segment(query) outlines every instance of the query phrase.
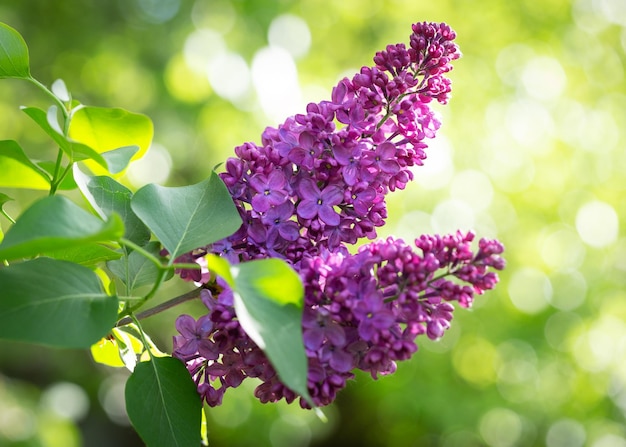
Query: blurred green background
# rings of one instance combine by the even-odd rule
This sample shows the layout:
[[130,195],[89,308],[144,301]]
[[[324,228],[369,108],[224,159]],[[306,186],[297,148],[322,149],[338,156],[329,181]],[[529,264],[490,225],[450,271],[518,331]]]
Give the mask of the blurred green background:
[[[211,446],[473,446],[626,447],[626,242],[619,222],[626,217],[626,85],[623,77],[626,48],[626,4],[625,0],[414,1],[392,0],[293,1],[217,0],[120,0],[100,1],[0,0],[0,19],[21,32],[30,48],[32,74],[47,85],[62,77],[77,100],[90,105],[122,107],[149,115],[155,123],[155,141],[147,156],[129,171],[127,181],[136,188],[148,182],[176,185],[198,182],[245,140],[259,142],[261,130],[303,110],[307,102],[328,99],[335,81],[371,63],[372,55],[387,44],[407,41],[413,21],[446,21],[456,30],[464,57],[455,63],[451,104],[438,108],[443,117],[442,129],[431,145],[425,166],[415,170],[416,181],[389,198],[389,222],[379,235],[393,234],[410,240],[422,233],[475,229],[479,237],[497,237],[505,243],[508,266],[496,291],[478,298],[472,311],[458,310],[451,330],[437,343],[422,340],[419,352],[393,375],[376,381],[360,374],[325,412],[330,420],[325,424],[296,406],[259,404],[253,397],[253,382],[226,393],[223,406],[209,411],[209,437]],[[96,366],[85,352],[55,350],[0,341],[0,446],[141,446],[122,409],[125,372]],[[50,157],[52,149],[18,106],[47,104],[41,94],[20,81],[2,80],[0,87],[0,139],[17,139],[33,158]],[[147,320],[148,329],[163,349],[170,349],[176,311]],[[6,206],[12,216],[38,195],[31,192],[10,191],[19,200]],[[185,288],[171,284],[159,297],[164,300]],[[182,310],[195,313],[201,309],[193,304]]]

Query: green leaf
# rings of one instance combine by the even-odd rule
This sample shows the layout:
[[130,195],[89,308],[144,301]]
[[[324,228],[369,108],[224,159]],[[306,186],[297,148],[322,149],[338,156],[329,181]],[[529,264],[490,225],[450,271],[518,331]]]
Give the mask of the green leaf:
[[16,222],[7,232],[4,239],[0,245],[0,259],[13,259],[31,257],[42,253],[84,245],[91,242],[117,241],[123,236],[124,230],[123,224],[119,216],[113,214],[106,223],[81,208],[63,196],[48,196],[36,202],[19,217]]
[[65,153],[70,153],[69,143],[59,130],[53,128],[49,121],[47,112],[37,107],[26,107],[22,106],[21,110],[35,122],[48,136],[52,138],[57,145],[63,149]]
[[72,162],[83,161],[88,161],[92,160],[102,167],[108,170],[108,166],[107,162],[103,156],[88,146],[77,142],[70,141],[70,150],[68,154],[71,158]]
[[[155,264],[149,260],[139,252],[134,251],[118,260],[108,262],[107,266],[111,272],[121,280],[128,288],[131,291],[139,287],[153,283],[158,278],[159,272]],[[158,242],[151,242],[143,248],[158,257],[160,245]]]
[[15,78],[26,79],[30,78],[28,48],[22,36],[13,28],[3,23],[0,23],[0,78]]
[[133,159],[137,159],[143,156],[152,141],[153,131],[152,121],[145,115],[132,113],[120,108],[102,108],[85,106],[80,108],[73,114],[70,126],[69,135],[73,140],[78,141],[101,153],[128,146],[136,146],[140,149],[134,154]]
[[60,260],[64,260],[89,267],[95,266],[99,263],[118,259],[122,257],[122,253],[99,244],[95,243],[91,243],[83,245],[46,252],[43,255]]
[[139,150],[139,146],[127,146],[102,153],[102,156],[106,163],[107,170],[112,174],[116,174],[122,172],[129,164],[132,158]]
[[[77,184],[76,183],[71,175],[65,175],[63,179],[59,185],[58,184],[57,190],[73,190],[77,188]],[[49,160],[45,160],[43,161],[39,161],[35,164],[49,174],[50,178],[53,178],[56,168],[56,162]]]
[[148,447],[183,447],[200,445],[201,413],[202,409],[201,401],[192,378],[182,362],[170,357],[154,357],[150,361],[139,363],[127,382],[125,392],[127,414],[134,427]]
[[67,155],[72,162],[87,160],[93,160],[99,165],[109,170],[108,161],[100,154],[90,147],[86,145],[69,139],[64,136],[56,120],[56,106],[51,106],[48,112],[36,107],[22,107],[22,111],[28,115]]
[[125,229],[124,237],[141,246],[147,243],[150,238],[150,231],[144,224],[135,214],[131,208],[131,199],[133,195],[130,190],[110,177],[106,176],[97,176],[93,177],[85,174],[76,166],[74,166],[73,176],[78,186],[85,198],[94,209],[103,219],[107,219],[115,213],[119,215],[124,223]]
[[60,347],[77,348],[88,348],[107,334],[115,323],[117,317],[118,303],[117,297],[107,295],[103,290],[101,282],[95,273],[87,268],[73,263],[46,258],[39,258],[33,260],[0,268],[0,338],[30,342]]
[[151,184],[145,186],[136,192],[131,202],[132,209],[162,243],[173,259],[181,254],[217,241],[234,233],[241,224],[241,218],[225,186],[216,173],[212,172],[208,179],[198,184],[182,187],[167,187]]
[[0,187],[17,188],[24,188],[46,190],[50,189],[50,180],[43,171],[30,160],[19,145],[15,141],[9,140],[2,140],[0,144]]
[[302,336],[302,315],[304,290],[299,275],[285,262],[276,258],[253,261],[230,266],[230,272],[224,272],[224,259],[210,255],[207,259],[209,269],[223,277],[233,287],[235,311],[242,327],[254,342],[265,352],[283,383],[292,390],[304,397],[311,406],[315,406],[308,392],[307,386],[308,366]]
[[90,350],[93,360],[98,363],[111,367],[124,367],[125,364],[122,358],[121,348],[116,338],[107,336],[92,345]]

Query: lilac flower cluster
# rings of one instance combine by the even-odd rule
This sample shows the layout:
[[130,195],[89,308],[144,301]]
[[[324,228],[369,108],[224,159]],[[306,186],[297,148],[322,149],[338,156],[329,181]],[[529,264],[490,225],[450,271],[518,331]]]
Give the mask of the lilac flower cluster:
[[440,123],[427,104],[433,99],[445,104],[450,90],[450,81],[443,76],[452,68],[450,62],[461,55],[453,41],[455,33],[445,24],[419,23],[414,25],[409,50],[402,44],[388,46],[386,50],[375,54],[375,67],[364,67],[351,79],[345,78],[332,90],[332,100],[308,105],[307,112],[289,118],[277,128],[267,128],[262,135],[262,145],[247,143],[234,149],[236,156],[227,160],[225,173],[221,175],[241,213],[244,223],[240,231],[213,247],[234,262],[271,256],[284,258],[296,265],[303,257],[319,253],[322,248],[334,250],[345,244],[352,244],[364,236],[373,239],[376,235],[375,228],[383,225],[387,215],[385,196],[389,191],[403,188],[413,177],[410,167],[421,164],[426,156],[424,138],[433,138]]
[[[446,104],[451,82],[444,77],[460,54],[454,41],[455,34],[446,24],[414,23],[409,48],[402,44],[391,45],[375,55],[373,67],[364,67],[351,80],[344,77],[332,91],[331,100],[307,105],[307,113],[290,117],[277,128],[267,128],[262,135],[262,145],[247,143],[236,148],[221,176],[231,194],[244,222],[235,235],[186,255],[182,261],[191,262],[209,252],[220,254],[234,263],[259,258],[278,257],[288,261],[299,273],[305,286],[305,307],[303,317],[303,337],[309,366],[308,389],[316,405],[328,405],[357,368],[371,373],[373,377],[395,371],[395,361],[408,359],[417,349],[415,339],[420,333],[437,340],[449,326],[455,301],[465,308],[471,305],[474,294],[494,288],[498,278],[492,270],[503,269],[502,246],[498,241],[480,240],[476,254],[471,249],[473,233],[419,237],[413,247],[393,238],[362,246],[355,255],[348,252],[347,246],[364,237],[373,239],[387,216],[385,197],[391,190],[402,189],[413,176],[411,168],[424,162],[425,139],[434,137],[440,123],[428,105],[433,99]],[[231,293],[219,280],[201,293],[209,313],[197,320],[183,314],[176,322],[180,335],[174,336],[174,355],[186,363],[206,403],[218,406],[226,389],[237,386],[248,376],[262,380],[254,394],[264,403],[285,398],[289,403],[298,397],[283,385],[262,351],[250,339],[236,320]],[[182,277],[206,283],[206,276],[182,270]]]

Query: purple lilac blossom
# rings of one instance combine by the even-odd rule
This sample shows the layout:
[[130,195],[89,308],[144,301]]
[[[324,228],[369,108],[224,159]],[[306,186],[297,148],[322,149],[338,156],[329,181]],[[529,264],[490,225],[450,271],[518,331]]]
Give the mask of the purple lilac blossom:
[[[376,54],[373,67],[364,67],[351,79],[343,78],[332,91],[331,100],[307,105],[306,113],[293,116],[276,128],[269,127],[262,133],[262,144],[246,143],[235,148],[235,157],[228,159],[222,177],[242,217],[243,225],[233,236],[183,256],[179,262],[199,261],[207,252],[222,255],[233,263],[268,257],[281,257],[299,272],[304,285],[303,339],[309,367],[308,389],[316,405],[329,405],[358,368],[375,377],[395,372],[397,361],[406,360],[417,351],[416,337],[423,334],[432,339],[439,339],[450,325],[455,300],[463,307],[470,307],[475,295],[494,288],[499,278],[492,270],[504,269],[503,247],[497,240],[479,240],[477,252],[472,251],[473,232],[420,236],[412,246],[399,239],[389,238],[364,245],[351,255],[347,247],[362,238],[374,239],[387,216],[385,197],[388,192],[403,188],[413,177],[412,167],[422,165],[426,155],[426,138],[433,138],[441,124],[429,105],[432,100],[447,104],[451,82],[443,75],[452,69],[451,62],[460,56],[454,33],[445,23],[414,23],[408,49],[404,44],[391,45]],[[238,386],[248,376],[262,380],[254,394],[261,402],[292,401],[300,397],[283,385],[261,349],[253,343],[238,323],[232,301],[232,294],[218,278],[220,294],[202,290],[202,300],[210,312],[196,321],[186,314],[178,318],[173,355],[185,362],[204,400],[211,406],[219,405],[226,389]],[[181,270],[181,277],[202,283],[208,276]],[[302,398],[299,405],[309,406]]]

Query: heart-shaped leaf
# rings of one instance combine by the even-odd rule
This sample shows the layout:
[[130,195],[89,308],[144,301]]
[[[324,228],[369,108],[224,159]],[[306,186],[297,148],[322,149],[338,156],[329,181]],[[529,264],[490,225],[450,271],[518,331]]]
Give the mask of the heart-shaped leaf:
[[0,245],[0,259],[14,259],[30,257],[47,252],[62,249],[66,249],[94,242],[118,241],[123,235],[124,231],[123,223],[118,215],[113,215],[105,222],[81,208],[63,196],[48,196],[34,203],[18,218],[16,222],[7,232],[4,239]]
[[97,275],[91,269],[72,263],[43,257],[29,261],[0,268],[0,338],[23,341],[60,347],[77,348],[87,348],[105,336],[114,325],[117,317],[118,302],[117,298],[106,294]]
[[50,189],[50,179],[46,176],[45,172],[33,163],[30,160],[19,145],[15,141],[9,140],[0,141],[0,187],[15,188],[24,188],[46,190]]
[[151,184],[145,186],[136,192],[131,201],[131,206],[136,215],[144,222],[162,243],[173,259],[182,254],[222,239],[234,233],[240,226],[242,221],[229,193],[222,181],[214,171],[208,179],[198,184],[182,187],[167,187]]
[[202,408],[201,401],[192,378],[182,362],[171,357],[153,357],[150,361],[138,363],[126,384],[125,395],[127,413],[134,427],[148,447],[183,447],[200,445],[201,414]]
[[3,23],[0,23],[0,78],[15,78],[26,79],[30,78],[28,48],[22,36],[13,28]]

